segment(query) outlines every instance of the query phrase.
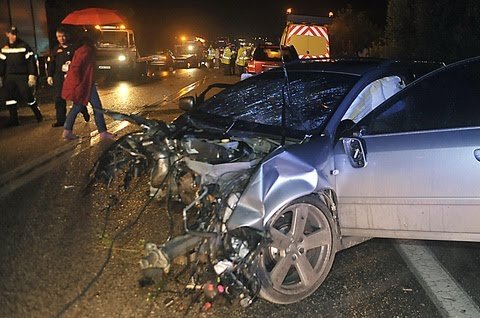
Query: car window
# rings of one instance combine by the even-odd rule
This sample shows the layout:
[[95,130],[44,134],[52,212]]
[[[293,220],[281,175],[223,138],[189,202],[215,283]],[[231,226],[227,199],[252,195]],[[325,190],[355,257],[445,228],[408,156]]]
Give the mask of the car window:
[[268,72],[243,81],[225,90],[211,98],[197,108],[196,111],[247,122],[278,127],[282,126],[282,114],[284,102],[288,102],[289,107],[285,107],[286,128],[303,132],[309,132],[322,128],[330,114],[334,111],[358,79],[358,77],[353,75],[322,72],[290,72],[288,88],[285,84],[285,79],[282,72]]
[[130,47],[136,46],[135,45],[134,37],[133,33],[129,33],[129,43]]
[[[263,48],[259,47],[254,50],[253,55],[253,59],[259,61],[281,61],[280,48]],[[291,61],[297,58],[290,48],[284,48],[283,47],[282,52],[284,59],[285,62]]]
[[369,113],[387,99],[405,87],[403,80],[398,76],[388,76],[374,81],[367,85],[355,99],[341,120],[349,119],[356,123],[358,122]]
[[282,49],[283,58],[285,62],[289,62],[291,61],[298,60],[298,56],[294,48],[292,47],[291,47],[287,49]]
[[453,68],[449,68],[425,78],[404,90],[381,106],[365,118],[359,125],[366,127],[367,134],[379,134],[442,129],[465,127],[480,126],[480,62],[463,64]]
[[280,53],[279,49],[275,49],[262,48],[255,50],[254,57],[254,59],[259,60],[279,60],[280,58]]

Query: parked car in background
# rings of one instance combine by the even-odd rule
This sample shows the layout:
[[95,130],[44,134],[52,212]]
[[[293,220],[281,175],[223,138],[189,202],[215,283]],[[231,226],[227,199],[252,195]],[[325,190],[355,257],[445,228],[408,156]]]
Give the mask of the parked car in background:
[[147,66],[147,76],[153,76],[158,75],[162,71],[173,70],[174,66],[175,60],[173,53],[167,49],[166,49],[155,52],[153,55],[149,56],[149,60]]
[[191,38],[187,40],[175,45],[174,46],[175,68],[199,68],[204,64],[205,60],[205,53],[206,49],[204,43],[196,38]]
[[252,53],[252,56],[247,66],[247,72],[251,74],[258,74],[265,71],[278,67],[282,65],[282,54],[283,56],[283,60],[285,63],[293,61],[298,59],[298,54],[293,46],[282,46],[280,51],[280,46],[270,45],[265,45],[263,44],[256,46]]
[[[389,237],[480,241],[480,201],[477,184],[480,177],[480,108],[476,106],[480,96],[480,58],[473,62],[442,69],[405,88],[410,83],[441,64],[374,60],[299,61],[287,64],[284,69],[273,69],[232,85],[218,85],[223,91],[206,100],[206,94],[181,98],[178,105],[186,112],[170,124],[141,118],[130,119],[144,127],[144,132],[127,136],[105,156],[136,173],[142,169],[150,176],[151,194],[161,199],[168,196],[182,202],[184,234],[161,244],[147,243],[141,265],[147,275],[157,271],[170,271],[176,256],[198,257],[192,263],[198,274],[193,284],[202,286],[212,280],[211,268],[215,269],[215,282],[224,286],[246,306],[258,295],[271,302],[285,304],[299,301],[313,293],[322,283],[330,270],[336,253],[371,237]],[[108,181],[119,167],[102,158],[103,167],[96,174]],[[119,158],[120,153],[130,158],[132,166]]]

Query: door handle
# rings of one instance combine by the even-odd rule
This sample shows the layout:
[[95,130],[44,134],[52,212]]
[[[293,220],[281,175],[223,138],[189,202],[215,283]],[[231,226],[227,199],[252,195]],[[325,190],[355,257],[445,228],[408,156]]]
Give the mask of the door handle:
[[477,161],[480,161],[480,149],[475,149],[474,151],[474,155]]

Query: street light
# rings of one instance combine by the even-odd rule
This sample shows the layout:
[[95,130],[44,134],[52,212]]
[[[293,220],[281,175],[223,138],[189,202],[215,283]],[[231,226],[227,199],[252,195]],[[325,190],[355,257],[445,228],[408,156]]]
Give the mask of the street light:
[[333,18],[334,14],[331,10],[328,14],[329,19],[330,18]]
[[286,11],[287,16],[288,14],[292,14],[292,8],[288,8]]

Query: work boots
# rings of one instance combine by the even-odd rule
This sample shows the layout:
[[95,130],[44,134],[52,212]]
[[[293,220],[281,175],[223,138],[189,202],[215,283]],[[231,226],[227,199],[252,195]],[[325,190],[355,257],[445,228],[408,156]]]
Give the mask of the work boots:
[[16,119],[9,118],[9,119],[5,125],[5,127],[10,127],[19,126],[19,123],[18,118]]
[[6,124],[6,127],[10,127],[17,126],[19,125],[18,114],[16,106],[16,103],[15,106],[10,106],[8,107],[10,115],[10,117]]
[[43,117],[38,106],[36,100],[33,104],[29,105],[33,112],[37,121],[38,122],[39,122],[43,121]]

